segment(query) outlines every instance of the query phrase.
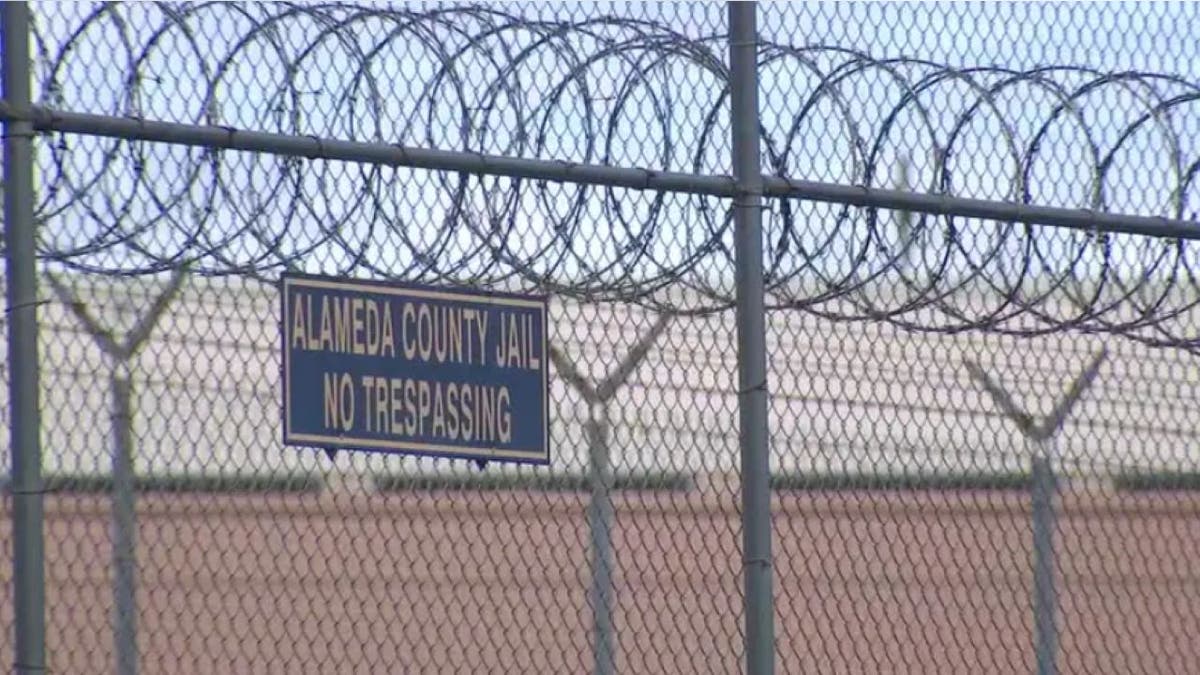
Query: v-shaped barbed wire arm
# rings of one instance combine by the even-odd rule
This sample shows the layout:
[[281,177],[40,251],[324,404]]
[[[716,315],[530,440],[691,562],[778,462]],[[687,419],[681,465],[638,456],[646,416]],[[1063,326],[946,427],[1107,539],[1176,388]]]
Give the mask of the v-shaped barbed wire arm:
[[1004,415],[1014,422],[1023,435],[1030,436],[1037,432],[1037,424],[1032,416],[1019,408],[1008,392],[991,378],[977,363],[969,359],[964,359],[964,364],[970,375],[991,398]]
[[185,264],[173,271],[167,286],[161,293],[156,296],[148,311],[141,315],[133,328],[127,335],[121,346],[125,358],[130,358],[138,352],[145,343],[167,309],[181,290],[190,270],[190,266]]
[[1053,439],[1059,432],[1070,413],[1095,380],[1106,357],[1106,350],[1102,348],[1055,404],[1039,425],[1033,415],[1020,409],[1007,391],[997,383],[974,361],[964,358],[964,364],[971,376],[991,397],[1004,414],[1018,426],[1026,440],[1033,445],[1030,460],[1032,471],[1032,513],[1034,600],[1035,648],[1038,675],[1054,675],[1057,671],[1058,634],[1057,629],[1057,595],[1054,577],[1054,540],[1055,516],[1053,495],[1057,482],[1055,478],[1052,454]]
[[93,317],[86,304],[54,274],[46,270],[45,275],[51,288],[61,303],[71,310],[88,334],[105,354],[117,360],[123,360],[121,356],[121,347],[111,330],[105,328]]
[[136,488],[133,423],[134,413],[134,392],[128,369],[130,361],[146,343],[150,335],[178,294],[190,270],[187,264],[174,270],[166,288],[155,297],[147,311],[139,316],[133,328],[119,342],[112,330],[104,327],[70,288],[51,272],[46,272],[47,279],[54,293],[71,311],[104,354],[113,359],[115,369],[109,374],[112,433],[113,564],[114,628],[118,672],[124,675],[136,673],[136,535]]
[[550,359],[554,364],[559,376],[581,395],[586,403],[591,404],[598,402],[595,388],[573,361],[554,344],[548,345]]
[[139,316],[134,326],[122,340],[118,340],[113,331],[103,326],[92,314],[85,303],[52,272],[46,271],[45,275],[53,291],[61,303],[68,307],[103,352],[117,361],[122,363],[132,358],[145,343],[167,309],[179,293],[190,270],[187,264],[173,271],[166,288],[155,297],[148,311]]
[[587,514],[592,565],[592,577],[588,594],[593,616],[593,671],[599,675],[610,675],[615,672],[615,634],[613,612],[613,575],[612,528],[614,512],[611,496],[613,482],[609,442],[611,434],[608,404],[627,382],[669,325],[673,315],[661,312],[650,328],[621,359],[615,368],[602,379],[599,385],[593,385],[574,361],[553,343],[548,348],[550,359],[554,364],[559,376],[580,394],[588,405],[588,414],[584,429],[588,450],[588,468],[590,492]]
[[658,339],[668,327],[674,315],[667,313],[660,313],[648,332],[639,339],[618,365],[596,388],[596,395],[602,401],[606,401],[612,398],[622,387],[648,354]]
[[1076,378],[1045,419],[1039,430],[1038,438],[1048,439],[1057,434],[1075,406],[1091,386],[1098,374],[1107,356],[1107,351],[1102,348],[1089,364]]

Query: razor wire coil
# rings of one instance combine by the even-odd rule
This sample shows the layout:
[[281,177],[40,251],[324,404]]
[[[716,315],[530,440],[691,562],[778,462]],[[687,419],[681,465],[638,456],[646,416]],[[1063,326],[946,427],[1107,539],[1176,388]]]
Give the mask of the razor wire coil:
[[[605,16],[568,21],[536,20],[485,7],[447,7],[424,11],[341,3],[249,5],[161,3],[140,8],[103,3],[53,38],[41,24],[35,34],[40,102],[53,109],[91,109],[106,101],[104,114],[256,129],[278,133],[699,173],[726,173],[728,82],[721,35],[689,36],[655,21]],[[731,208],[718,198],[305,160],[100,138],[51,135],[40,142],[41,255],[64,266],[105,275],[145,275],[188,264],[200,274],[270,276],[288,268],[467,285],[537,287],[568,296],[638,301],[671,311],[707,312],[733,305]],[[1020,204],[1072,201],[1079,208],[1195,219],[1200,152],[1193,130],[1200,83],[1152,72],[1104,72],[1077,66],[963,68],[907,57],[883,58],[832,46],[761,43],[764,174],[828,180],[867,187],[891,187],[895,166],[913,166],[920,179],[904,187],[937,195],[986,196]],[[1084,232],[771,198],[765,216],[768,303],[840,320],[880,319],[918,330],[959,331],[970,327],[1025,335],[1071,328],[1127,334],[1155,344],[1195,347],[1199,335],[1186,319],[1197,304],[1195,242]],[[1133,200],[1121,184],[1134,174],[1151,172],[1150,191]],[[113,50],[102,74],[87,61],[98,44]],[[812,169],[816,134],[826,135],[825,169]],[[891,92],[864,111],[862,92]],[[685,100],[674,82],[709,92]],[[163,59],[170,59],[175,82],[164,89]]]

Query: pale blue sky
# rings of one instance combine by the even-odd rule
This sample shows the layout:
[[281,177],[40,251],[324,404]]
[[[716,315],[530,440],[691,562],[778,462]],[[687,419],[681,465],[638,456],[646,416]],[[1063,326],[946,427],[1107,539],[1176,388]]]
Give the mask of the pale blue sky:
[[[166,22],[167,5],[123,4],[71,40],[94,5],[63,3],[34,6],[39,33],[38,86],[43,101],[77,111],[143,114],[147,117],[424,146],[685,171],[729,172],[727,114],[719,96],[719,76],[702,64],[723,68],[726,47],[716,38],[679,51],[679,43],[659,41],[590,61],[606,42],[625,45],[657,23],[697,41],[724,33],[724,3],[663,4],[490,3],[482,7],[550,21],[623,16],[622,26],[594,22],[521,58],[534,32],[509,28],[463,55],[464,34],[484,32],[481,22],[462,15],[412,25],[400,16],[380,18],[330,9],[321,20],[283,5],[173,5],[187,20]],[[954,123],[979,95],[962,80],[947,79],[921,92],[920,105],[905,104],[889,128],[885,117],[904,99],[899,77],[913,83],[937,71],[915,64],[860,70],[839,81],[838,98],[824,94],[796,129],[795,120],[817,90],[814,68],[828,74],[860,51],[875,59],[916,58],[962,68],[1071,66],[1106,71],[1147,71],[1200,84],[1200,14],[1195,3],[764,3],[760,17],[761,37],[782,52],[762,73],[761,105],[771,153],[786,153],[789,176],[836,182],[863,180],[864,159],[877,156],[881,171],[893,174],[899,154],[915,157],[915,188],[936,191],[931,138],[947,144]],[[411,276],[417,249],[468,276],[500,278],[505,267],[476,252],[484,241],[461,226],[446,238],[434,225],[448,219],[457,177],[320,162],[294,172],[282,158],[225,154],[220,175],[237,193],[217,194],[202,150],[155,146],[136,158],[122,145],[122,169],[106,171],[84,200],[61,212],[68,190],[46,195],[47,235],[57,249],[81,248],[120,219],[133,234],[116,253],[76,257],[99,266],[142,259],[139,249],[169,253],[195,229],[194,214],[214,209],[197,245],[222,249],[225,260],[208,259],[208,267],[275,264],[263,239],[303,252],[306,271],[332,273],[357,264],[355,274]],[[583,201],[577,187],[523,188],[504,246],[538,271],[623,282],[650,279],[689,264],[688,280],[730,287],[728,257],[704,251],[717,201],[688,197],[588,190]],[[1160,100],[1192,89],[1163,77],[1152,83],[1111,83],[1079,99],[1078,118],[1060,114],[1049,128],[1029,175],[1033,202],[1078,207],[1091,205],[1095,162],[1119,143],[1120,134]],[[957,136],[950,162],[956,195],[1007,200],[1020,188],[1018,159],[1059,102],[1047,86],[1019,85],[1000,92]],[[1178,106],[1168,126],[1146,123],[1119,147],[1104,187],[1108,210],[1189,217],[1200,201],[1197,181],[1183,197],[1191,206],[1179,215],[1178,174],[1200,158],[1200,102]],[[832,281],[863,248],[874,250],[859,210],[850,222],[838,220],[839,207],[809,204],[778,272],[791,274],[807,264]],[[90,185],[113,141],[72,137],[65,140],[72,181]],[[979,248],[1004,225],[959,221],[970,248]],[[1079,234],[1046,234],[1048,255],[1064,257]],[[468,201],[477,222],[487,210],[485,191],[473,180]],[[1044,76],[1069,91],[1083,84],[1088,76],[1061,71]],[[569,213],[574,245],[568,251],[553,223]],[[772,243],[782,236],[777,202],[765,223]],[[1149,255],[1127,240],[1117,257],[1129,260]],[[140,79],[135,100],[124,95],[135,61]],[[449,59],[462,86],[435,73]],[[1003,75],[974,74],[976,86],[993,86]],[[396,4],[395,8],[423,12],[452,6]],[[646,255],[633,255],[628,243],[651,240]],[[50,72],[64,45],[72,46],[60,70]],[[296,189],[312,197],[303,205],[284,195]],[[820,250],[825,253],[810,263],[795,249]],[[850,121],[861,137],[857,149],[846,130]],[[562,89],[574,67],[587,74]],[[529,119],[523,136],[514,131],[519,116]],[[1078,268],[1097,270],[1098,253]],[[197,181],[180,168],[202,166]],[[207,82],[217,81],[215,101],[207,97]],[[55,96],[41,87],[52,80],[61,88]],[[270,16],[272,31],[251,31]],[[187,206],[163,210],[184,194]],[[351,259],[361,250],[374,266]],[[515,72],[500,69],[519,59]]]

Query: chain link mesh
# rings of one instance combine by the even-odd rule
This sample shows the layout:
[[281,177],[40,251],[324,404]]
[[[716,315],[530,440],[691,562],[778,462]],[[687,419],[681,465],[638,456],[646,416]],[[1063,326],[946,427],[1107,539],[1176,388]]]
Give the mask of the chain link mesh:
[[[136,658],[143,672],[600,672],[738,672],[744,656],[731,204],[715,197],[484,176],[47,132],[35,141],[40,293],[48,651],[51,672],[106,672],[120,662],[114,603],[123,569],[134,579]],[[1195,245],[1191,242],[772,198],[764,203],[777,661],[781,672],[1014,672],[1034,669],[1044,601],[1053,605],[1059,673],[1190,672],[1199,658],[1198,496]],[[34,5],[34,102],[54,109],[296,135],[701,174],[731,173],[724,4],[520,5],[245,3],[65,4]],[[1192,5],[764,4],[759,10],[763,171],[767,176],[1194,220],[1200,191],[1200,64]],[[281,446],[278,275],[289,271],[550,293],[552,467],[535,469]],[[121,480],[132,480],[135,509],[123,508]],[[0,606],[0,624],[12,634],[12,602]],[[133,531],[132,558],[122,558],[121,531]],[[6,560],[0,576],[11,595],[13,568]],[[0,465],[11,470],[7,433]]]

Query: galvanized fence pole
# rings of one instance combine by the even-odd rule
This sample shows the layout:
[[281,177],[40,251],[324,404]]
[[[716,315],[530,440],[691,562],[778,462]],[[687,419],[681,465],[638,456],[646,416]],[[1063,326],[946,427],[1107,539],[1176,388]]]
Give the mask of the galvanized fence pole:
[[137,541],[135,447],[133,428],[133,368],[136,354],[144,346],[170,304],[180,291],[190,269],[187,265],[174,270],[166,288],[156,297],[147,311],[139,317],[131,331],[120,341],[115,338],[113,332],[103,327],[87,309],[86,305],[53,274],[45,274],[50,286],[62,304],[71,309],[98,347],[112,362],[113,371],[110,375],[112,454],[112,528],[114,577],[113,582],[114,606],[113,618],[117,673],[121,675],[135,675],[138,669],[137,640],[137,576],[136,545]]
[[137,671],[136,603],[136,505],[132,423],[133,417],[133,391],[131,365],[127,360],[117,364],[110,378],[112,414],[113,535],[114,593],[114,637],[118,675],[135,675]]
[[[44,515],[40,438],[40,392],[38,348],[37,291],[32,152],[33,124],[26,120],[7,120],[4,126],[4,200],[8,339],[13,547],[13,586],[15,657],[14,669],[18,674],[46,672],[45,628]],[[0,10],[3,23],[3,96],[8,105],[20,110],[31,104],[30,27],[29,6],[24,2],[5,2]]]
[[1020,408],[1008,392],[974,361],[966,360],[965,365],[969,374],[992,399],[1001,412],[1015,424],[1029,447],[1031,474],[1031,523],[1033,550],[1033,588],[1034,648],[1037,675],[1057,675],[1058,631],[1057,612],[1058,598],[1054,575],[1056,562],[1054,545],[1056,521],[1054,498],[1057,490],[1053,450],[1056,438],[1074,408],[1093,383],[1107,357],[1107,349],[1102,349],[1072,383],[1047,416],[1039,423],[1034,416]]
[[554,345],[550,344],[550,356],[558,373],[583,399],[588,406],[588,417],[585,428],[588,452],[588,471],[590,494],[587,512],[592,568],[592,577],[588,593],[593,615],[593,658],[595,675],[611,675],[616,672],[616,631],[613,613],[614,597],[613,577],[615,562],[612,540],[615,514],[612,498],[614,483],[610,444],[611,432],[610,403],[642,362],[673,319],[673,314],[660,314],[649,331],[639,339],[613,370],[597,384],[592,384],[568,355]]
[[1058,650],[1057,611],[1057,595],[1054,577],[1055,556],[1054,545],[1055,516],[1054,497],[1056,482],[1050,450],[1053,440],[1047,438],[1033,441],[1031,460],[1032,504],[1032,526],[1034,557],[1034,609],[1037,675],[1057,675],[1056,659]]
[[613,608],[613,572],[612,529],[614,517],[611,491],[613,486],[609,440],[610,427],[607,400],[589,403],[587,434],[589,458],[589,479],[591,493],[587,511],[592,559],[592,580],[589,594],[593,615],[593,637],[594,675],[613,675],[616,671]]
[[759,142],[757,5],[753,2],[732,2],[728,3],[731,113],[732,166],[736,189],[734,200],[737,338],[738,342],[738,392],[740,423],[741,479],[743,514],[743,558],[745,593],[745,662],[748,675],[765,675],[774,672],[774,615],[772,581],[771,522],[769,476],[765,310],[761,220],[763,185]]

